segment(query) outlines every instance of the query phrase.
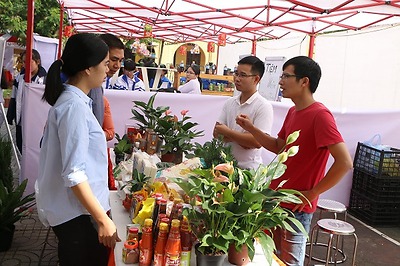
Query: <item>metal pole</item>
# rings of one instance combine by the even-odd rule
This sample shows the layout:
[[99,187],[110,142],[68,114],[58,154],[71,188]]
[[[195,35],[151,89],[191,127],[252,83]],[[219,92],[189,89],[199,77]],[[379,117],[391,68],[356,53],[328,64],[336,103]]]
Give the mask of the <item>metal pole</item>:
[[25,74],[24,76],[26,84],[31,82],[31,63],[32,57],[33,39],[33,35],[34,15],[34,0],[28,0],[27,22],[26,43],[25,65]]
[[16,160],[19,172],[21,169],[21,168],[19,160],[20,153],[19,152],[16,148],[14,143],[11,131],[9,125],[8,126],[5,110],[3,103],[0,103],[1,112],[4,120],[3,121],[3,122],[6,126],[7,132],[9,136],[12,146],[15,158],[16,158]]
[[60,8],[60,14],[59,31],[59,36],[58,53],[58,59],[62,58],[61,57],[62,45],[63,27],[64,11],[64,3],[61,3]]

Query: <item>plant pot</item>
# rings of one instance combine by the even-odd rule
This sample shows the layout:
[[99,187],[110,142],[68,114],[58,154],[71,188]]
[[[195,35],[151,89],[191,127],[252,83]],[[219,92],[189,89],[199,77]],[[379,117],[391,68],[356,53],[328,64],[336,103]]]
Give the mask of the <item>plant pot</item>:
[[181,151],[175,151],[177,152],[172,152],[166,153],[161,156],[161,161],[164,162],[171,162],[177,164],[183,163],[182,162],[183,156],[183,152]]
[[228,251],[228,260],[231,264],[238,265],[247,265],[250,261],[250,259],[248,255],[248,249],[247,245],[243,244],[240,251],[237,251],[234,244],[230,244]]
[[0,240],[1,238],[0,245],[0,252],[9,250],[11,246],[15,229],[15,225],[11,225],[6,229],[1,229],[0,232]]
[[199,266],[211,266],[209,265],[216,266],[222,266],[227,255],[228,254],[214,255],[205,255],[198,251],[197,248],[200,244],[196,244],[195,250],[196,256],[196,265]]

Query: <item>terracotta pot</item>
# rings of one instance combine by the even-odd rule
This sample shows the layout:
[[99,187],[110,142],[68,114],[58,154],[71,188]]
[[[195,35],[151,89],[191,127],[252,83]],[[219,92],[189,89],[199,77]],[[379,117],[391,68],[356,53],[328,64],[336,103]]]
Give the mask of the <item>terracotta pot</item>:
[[243,244],[240,251],[237,251],[234,244],[230,244],[228,251],[228,260],[231,264],[238,265],[245,265],[249,263],[250,261],[248,254],[248,249],[247,245]]
[[161,161],[164,162],[171,162],[177,164],[183,163],[182,162],[183,157],[183,153],[182,151],[178,151],[176,152],[166,153],[161,156]]
[[[228,254],[214,255],[205,255],[198,251],[196,247],[195,249],[196,257],[196,265],[199,266],[211,266],[209,265],[216,266],[222,266],[227,255]],[[196,246],[197,247],[199,244],[196,245]]]

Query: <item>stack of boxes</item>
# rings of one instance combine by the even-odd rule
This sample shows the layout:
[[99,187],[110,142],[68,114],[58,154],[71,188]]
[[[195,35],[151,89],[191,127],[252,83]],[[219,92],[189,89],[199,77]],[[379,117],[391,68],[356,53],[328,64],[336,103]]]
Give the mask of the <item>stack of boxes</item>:
[[398,225],[400,222],[400,150],[392,148],[378,149],[359,142],[357,148],[354,160],[354,170],[352,187],[350,201],[349,211],[352,215],[365,222],[371,225],[387,226]]

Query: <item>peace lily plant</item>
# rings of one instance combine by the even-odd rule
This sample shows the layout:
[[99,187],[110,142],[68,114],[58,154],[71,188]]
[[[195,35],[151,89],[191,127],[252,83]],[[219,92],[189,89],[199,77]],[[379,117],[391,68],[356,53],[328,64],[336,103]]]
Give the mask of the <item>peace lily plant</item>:
[[200,242],[198,249],[202,254],[211,254],[226,253],[231,243],[238,249],[244,245],[248,247],[250,260],[254,258],[254,240],[258,241],[263,249],[266,259],[271,263],[275,246],[271,234],[274,228],[279,227],[294,232],[294,228],[287,222],[291,222],[305,234],[306,232],[301,224],[289,210],[280,207],[280,203],[291,203],[298,204],[302,202],[300,198],[301,193],[295,190],[281,189],[274,190],[270,188],[271,181],[282,176],[286,169],[285,163],[288,158],[296,155],[300,147],[291,145],[297,140],[300,132],[296,131],[287,137],[285,148],[266,166],[262,165],[256,170],[245,170],[234,167],[230,161],[205,169],[194,169],[188,179],[176,178],[174,180],[190,198],[191,209],[185,209],[184,213],[191,223],[193,232]]

